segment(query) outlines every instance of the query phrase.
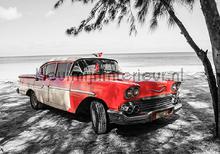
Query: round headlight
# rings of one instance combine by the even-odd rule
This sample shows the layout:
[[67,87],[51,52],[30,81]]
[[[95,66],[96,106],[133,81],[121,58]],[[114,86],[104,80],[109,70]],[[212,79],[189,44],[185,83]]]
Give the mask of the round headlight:
[[172,91],[177,91],[177,85],[175,84],[173,84],[171,88],[172,88]]
[[[121,111],[125,113],[130,115],[131,114],[134,112],[134,108],[135,108],[134,104],[132,102],[128,102],[128,103],[123,104],[120,109]],[[136,111],[136,110],[135,109],[135,111]]]
[[139,87],[131,87],[127,89],[125,93],[125,97],[126,99],[130,99],[131,98],[139,95]]
[[171,90],[175,92],[177,92],[179,88],[181,83],[179,82],[174,83],[171,87]]
[[138,96],[139,94],[139,88],[137,87],[133,89],[133,94],[134,96]]
[[133,91],[130,87],[129,90],[128,88],[125,94],[126,99],[130,99],[133,95]]

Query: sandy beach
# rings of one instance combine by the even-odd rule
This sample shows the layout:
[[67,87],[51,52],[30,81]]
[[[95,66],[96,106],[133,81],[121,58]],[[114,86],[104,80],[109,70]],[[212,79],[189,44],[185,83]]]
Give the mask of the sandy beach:
[[17,86],[16,82],[0,82],[0,141],[0,153],[86,153],[97,153],[101,152],[106,153],[139,153],[143,152],[154,153],[220,153],[220,141],[213,138],[213,130],[214,123],[212,106],[207,83],[204,73],[195,73],[189,75],[185,74],[181,90],[181,97],[183,105],[183,109],[178,114],[168,118],[158,120],[154,122],[138,125],[123,126],[113,125],[109,133],[102,135],[96,135],[92,129],[91,122],[83,120],[77,120],[75,115],[71,114],[51,108],[47,108],[43,110],[37,111],[33,110],[30,105],[29,98],[25,96],[18,95],[15,91]]

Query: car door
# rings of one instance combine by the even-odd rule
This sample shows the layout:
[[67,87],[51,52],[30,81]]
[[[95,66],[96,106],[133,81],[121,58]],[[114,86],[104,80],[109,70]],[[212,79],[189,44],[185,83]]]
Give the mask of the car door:
[[39,72],[37,74],[38,80],[35,81],[34,88],[35,93],[38,100],[39,101],[43,103],[46,103],[48,100],[48,89],[44,87],[46,86],[47,88],[49,84],[49,82],[44,79],[44,78],[46,71],[47,64],[45,64],[41,66]]
[[67,111],[70,107],[70,89],[71,81],[69,77],[68,76],[69,70],[72,64],[73,63],[67,62],[62,62],[57,64],[57,69],[55,77],[55,79],[50,81],[49,92],[49,100],[51,104],[51,106]]
[[41,66],[40,71],[40,76],[41,76],[43,77],[38,79],[40,80],[36,81],[35,82],[35,92],[37,97],[39,101],[45,104],[48,104],[49,106],[49,85],[51,80],[55,74],[56,67],[56,63],[49,63],[47,64],[43,64],[45,65]]

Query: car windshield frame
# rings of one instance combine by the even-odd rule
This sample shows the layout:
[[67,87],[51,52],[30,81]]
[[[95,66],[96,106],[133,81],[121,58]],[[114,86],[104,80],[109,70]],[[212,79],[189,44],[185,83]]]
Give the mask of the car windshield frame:
[[[79,66],[79,63],[81,63],[81,65],[83,65],[84,68],[82,68],[82,66],[80,66],[80,67],[82,71],[82,75],[87,75],[104,74],[111,74],[115,73],[120,74],[121,72],[117,61],[113,59],[99,58],[83,58],[76,60],[74,63],[74,65]],[[87,71],[86,73],[85,69],[87,68],[87,70],[89,65],[87,63],[88,61],[95,62],[97,65],[98,63],[99,70],[95,72],[91,72]],[[113,70],[108,70],[106,69],[105,71],[104,66],[104,62],[107,62],[105,61],[109,61],[109,64],[111,64],[115,65],[115,70],[111,69]]]

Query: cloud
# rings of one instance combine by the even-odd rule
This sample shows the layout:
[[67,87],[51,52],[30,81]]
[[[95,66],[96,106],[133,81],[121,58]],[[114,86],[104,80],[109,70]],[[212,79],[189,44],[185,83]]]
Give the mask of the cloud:
[[50,10],[50,11],[46,13],[45,17],[49,17],[54,15],[56,13],[54,11]]
[[0,19],[9,20],[14,20],[22,17],[22,14],[19,12],[18,12],[16,7],[2,8],[4,7],[0,6]]

